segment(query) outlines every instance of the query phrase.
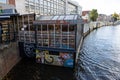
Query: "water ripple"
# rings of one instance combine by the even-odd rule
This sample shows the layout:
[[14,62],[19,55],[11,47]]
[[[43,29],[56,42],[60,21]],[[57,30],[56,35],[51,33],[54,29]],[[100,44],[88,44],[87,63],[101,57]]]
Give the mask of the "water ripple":
[[[81,51],[79,55],[78,66],[76,73],[76,76],[77,80],[120,80],[120,26],[114,26],[116,27],[111,26],[109,27],[103,27],[99,29],[96,31],[94,31],[89,35],[85,38],[83,46]],[[104,31],[104,35],[103,33]]]

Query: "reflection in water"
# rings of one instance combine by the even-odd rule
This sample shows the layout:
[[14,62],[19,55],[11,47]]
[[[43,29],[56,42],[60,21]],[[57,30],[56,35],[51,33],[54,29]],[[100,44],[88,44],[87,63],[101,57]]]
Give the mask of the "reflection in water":
[[120,80],[120,26],[112,26],[108,27],[103,27],[97,30],[95,30],[89,35],[85,38],[83,45],[82,50],[79,56],[78,67],[76,74],[77,80]]

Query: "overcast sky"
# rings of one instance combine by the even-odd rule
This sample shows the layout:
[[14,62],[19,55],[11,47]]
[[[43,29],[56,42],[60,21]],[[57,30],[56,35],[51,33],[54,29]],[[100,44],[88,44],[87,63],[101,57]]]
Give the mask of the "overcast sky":
[[76,1],[82,6],[82,10],[88,10],[97,9],[98,11],[98,13],[106,14],[109,15],[115,12],[118,13],[120,13],[120,0],[74,0],[72,1]]
[[[74,0],[72,1],[77,1],[78,2],[81,7],[82,5],[82,10],[88,10],[97,9],[98,11],[98,13],[106,14],[109,15],[115,13],[113,12],[120,13],[120,0]],[[1,2],[5,2],[7,0],[0,0]]]

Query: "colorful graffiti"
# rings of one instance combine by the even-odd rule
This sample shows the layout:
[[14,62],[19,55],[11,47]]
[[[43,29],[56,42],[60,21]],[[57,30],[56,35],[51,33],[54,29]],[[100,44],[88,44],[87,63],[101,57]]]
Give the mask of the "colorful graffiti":
[[47,51],[43,51],[45,55],[45,63],[50,64],[52,64],[54,62],[54,58],[50,55],[49,56],[49,52]]
[[69,67],[73,67],[74,63],[74,60],[73,62],[74,59],[73,60],[74,57],[73,53],[62,52],[48,51],[42,51],[36,50],[36,61],[39,63],[47,64],[61,66]]
[[37,63],[44,63],[44,53],[39,51],[40,50],[36,50],[36,59]]

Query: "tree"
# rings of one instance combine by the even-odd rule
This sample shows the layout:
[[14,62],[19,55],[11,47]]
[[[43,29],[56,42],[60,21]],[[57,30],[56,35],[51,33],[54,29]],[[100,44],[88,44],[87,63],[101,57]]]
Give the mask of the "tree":
[[120,19],[120,13],[118,19],[119,21]]
[[118,21],[116,20],[120,17],[119,16],[117,13],[113,13],[115,14],[112,14],[112,19],[113,17],[114,21]]
[[2,9],[0,9],[0,15],[2,13]]
[[98,16],[98,14],[97,9],[92,9],[92,11],[90,13],[90,20],[95,21],[97,20]]

